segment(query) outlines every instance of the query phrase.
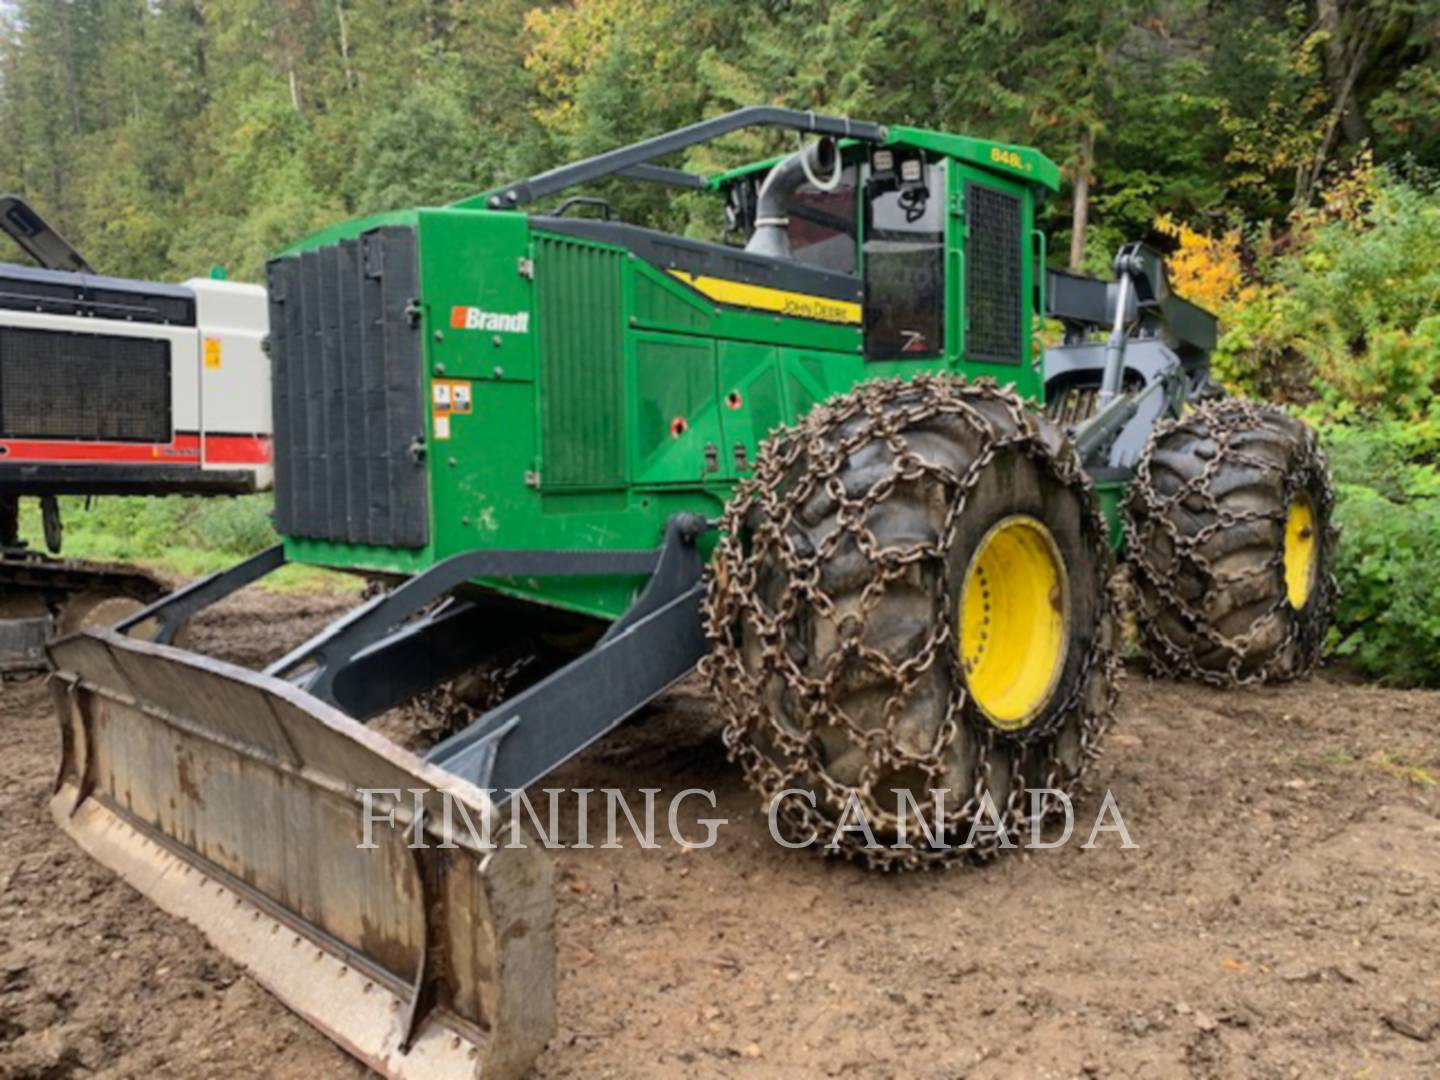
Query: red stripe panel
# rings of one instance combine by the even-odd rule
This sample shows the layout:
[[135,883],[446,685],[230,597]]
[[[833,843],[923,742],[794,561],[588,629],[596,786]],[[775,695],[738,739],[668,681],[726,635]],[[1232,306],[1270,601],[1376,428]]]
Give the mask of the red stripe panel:
[[160,462],[172,464],[199,463],[200,441],[198,434],[177,433],[169,444],[44,440],[0,440],[0,461],[75,462]]
[[272,442],[270,436],[252,435],[207,435],[204,439],[206,464],[268,465],[273,461]]
[[[176,433],[172,442],[163,444],[46,440],[0,440],[0,462],[63,462],[200,464],[202,438],[196,433]],[[266,465],[272,462],[272,441],[268,435],[205,435],[205,461],[212,465]]]

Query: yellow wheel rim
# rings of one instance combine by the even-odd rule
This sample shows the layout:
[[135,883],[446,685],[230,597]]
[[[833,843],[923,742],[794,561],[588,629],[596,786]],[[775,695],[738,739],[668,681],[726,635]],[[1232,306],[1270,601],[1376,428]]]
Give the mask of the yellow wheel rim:
[[1315,519],[1313,508],[1307,496],[1300,494],[1288,506],[1285,535],[1284,564],[1287,594],[1290,605],[1297,610],[1304,607],[1312,589],[1317,557]]
[[1059,550],[1047,526],[1030,516],[1016,515],[1001,520],[985,534],[969,562],[959,602],[959,656],[971,697],[990,722],[1004,731],[1019,731],[1029,725],[1046,706],[1061,675],[1068,647],[1070,602],[1068,578]]

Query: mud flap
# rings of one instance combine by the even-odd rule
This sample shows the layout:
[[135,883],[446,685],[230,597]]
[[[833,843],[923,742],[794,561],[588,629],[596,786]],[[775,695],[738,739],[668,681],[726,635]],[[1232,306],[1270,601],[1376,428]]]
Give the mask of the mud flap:
[[[515,1077],[524,1073],[555,1032],[553,867],[538,846],[487,848],[475,840],[495,811],[482,791],[411,754],[282,680],[166,646],[142,642],[103,629],[70,636],[49,645],[63,754],[51,810],[57,822],[81,847],[162,908],[193,923],[271,992],[370,1067],[389,1077]],[[397,824],[368,827],[361,789],[383,790],[369,817],[394,809]],[[462,823],[446,847],[441,829],[448,799],[453,822],[473,821],[475,836]],[[423,847],[411,844],[416,806],[424,807]]]

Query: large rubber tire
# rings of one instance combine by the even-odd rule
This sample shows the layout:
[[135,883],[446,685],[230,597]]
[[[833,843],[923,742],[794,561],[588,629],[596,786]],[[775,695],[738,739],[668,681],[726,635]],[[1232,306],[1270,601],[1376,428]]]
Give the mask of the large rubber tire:
[[[1137,605],[1137,623],[1153,667],[1160,673],[1226,686],[1296,678],[1310,673],[1318,662],[1333,612],[1337,586],[1332,571],[1338,536],[1331,523],[1334,497],[1327,464],[1314,432],[1279,409],[1228,397],[1207,403],[1154,430],[1126,502],[1126,540]],[[1287,525],[1293,526],[1297,506],[1307,506],[1309,526],[1293,533],[1287,550]],[[1302,564],[1296,552],[1309,550]]]
[[[703,666],[725,718],[725,742],[769,807],[782,791],[801,788],[814,794],[780,801],[777,819],[787,837],[850,856],[884,868],[945,864],[1014,844],[1033,820],[1058,810],[1059,798],[1046,796],[1033,808],[1028,789],[1075,791],[1113,711],[1117,672],[1116,605],[1108,584],[1113,561],[1090,481],[1056,427],[994,383],[928,377],[868,383],[811,411],[797,427],[779,431],[761,449],[753,478],[741,485],[725,514],[722,539],[712,563],[706,609],[711,651]],[[1018,522],[1037,536],[1048,534],[1069,593],[1065,603],[1052,596],[1067,642],[1051,664],[1052,679],[1023,725],[997,726],[970,691],[959,649],[962,594],[976,551],[1005,524]],[[943,789],[947,846],[927,845],[909,811],[910,848],[894,848],[902,789],[931,817],[934,791]],[[855,798],[877,840],[873,848],[860,829],[835,834]],[[964,847],[978,814],[987,827],[971,848]],[[986,795],[1004,823],[998,829],[981,799]]]

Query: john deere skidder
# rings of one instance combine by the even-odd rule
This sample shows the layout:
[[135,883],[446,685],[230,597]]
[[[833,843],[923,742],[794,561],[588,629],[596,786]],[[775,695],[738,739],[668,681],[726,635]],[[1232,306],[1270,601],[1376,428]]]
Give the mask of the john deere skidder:
[[[547,856],[533,847],[487,850],[464,831],[438,847],[446,797],[484,819],[701,664],[725,718],[725,743],[764,797],[801,787],[816,796],[782,803],[788,828],[829,836],[848,801],[858,797],[882,847],[862,847],[849,832],[842,851],[886,868],[948,863],[976,852],[890,845],[904,792],[926,807],[941,790],[948,834],[957,845],[989,802],[1009,836],[1059,801],[1030,791],[1075,789],[1111,715],[1119,647],[1110,578],[1117,549],[1130,563],[1141,631],[1155,666],[1220,684],[1300,675],[1315,664],[1332,603],[1331,487],[1313,435],[1279,411],[1223,397],[1207,377],[1215,320],[1171,292],[1160,257],[1140,244],[1120,250],[1112,282],[1046,272],[1036,207],[1058,184],[1057,166],[1031,149],[773,108],[751,107],[441,208],[386,213],[317,234],[276,258],[268,269],[279,548],[178,592],[114,628],[67,638],[51,648],[65,752],[55,814],[81,844],[167,908],[192,919],[286,1001],[388,1075],[513,1074],[524,1069],[553,1033],[553,917]],[[397,583],[258,674],[167,645],[185,617],[288,560],[388,576]],[[507,698],[417,757],[365,727],[366,721],[464,673],[513,661],[517,649],[538,658]],[[687,239],[621,220],[595,195],[556,197],[606,178],[669,185],[722,200],[732,243]],[[818,137],[795,154],[705,179],[655,160],[756,124]],[[388,789],[400,829],[380,829],[363,849],[361,789]],[[1040,352],[1034,344],[1045,315],[1064,326],[1064,344]],[[151,619],[153,641],[128,634]]]

